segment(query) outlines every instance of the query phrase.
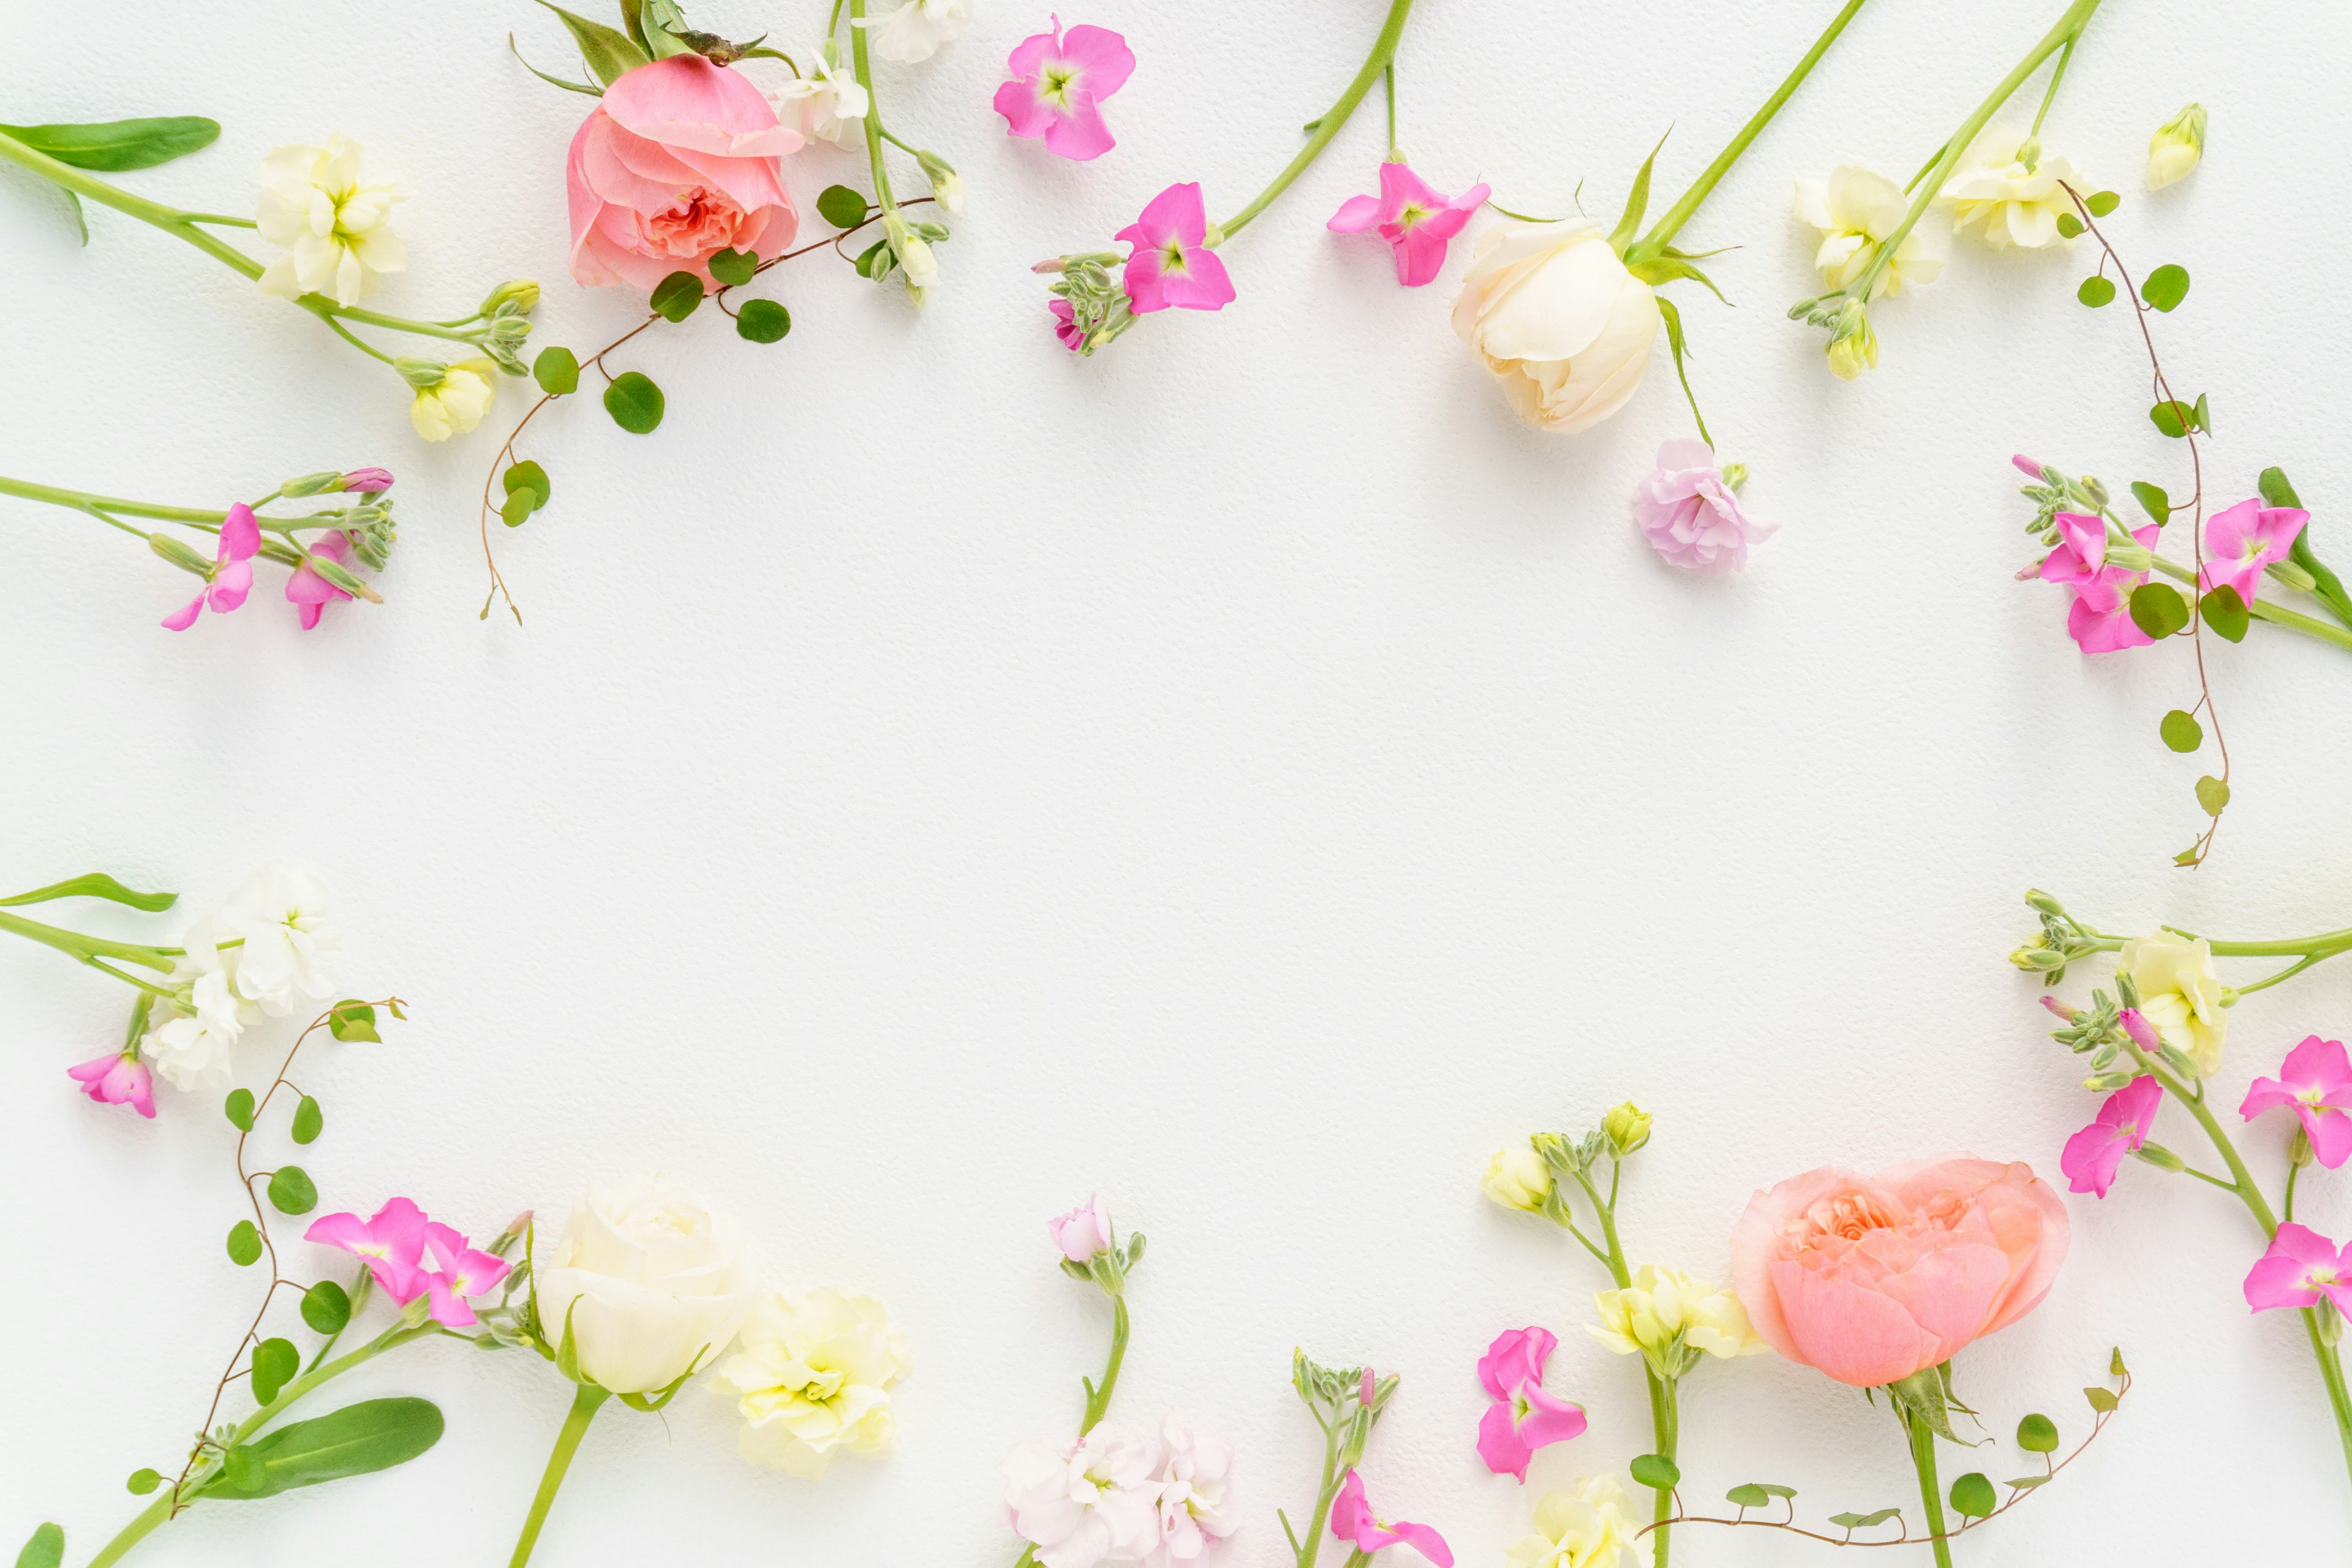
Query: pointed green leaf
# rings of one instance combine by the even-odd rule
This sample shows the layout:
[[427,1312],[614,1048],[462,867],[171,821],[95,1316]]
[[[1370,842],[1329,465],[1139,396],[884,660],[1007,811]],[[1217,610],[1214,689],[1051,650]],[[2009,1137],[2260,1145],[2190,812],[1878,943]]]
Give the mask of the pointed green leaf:
[[2095,276],[2084,279],[2077,289],[2077,300],[2086,307],[2100,308],[2112,302],[2117,293],[2114,281],[2103,277]]
[[281,1213],[290,1215],[298,1215],[310,1212],[317,1205],[317,1191],[311,1178],[298,1165],[287,1165],[272,1173],[266,1189],[271,1204]]
[[710,258],[708,265],[712,277],[720,283],[731,287],[748,284],[756,273],[760,259],[754,252],[730,248],[721,250]]
[[2160,311],[2169,312],[2183,301],[2189,287],[2189,275],[2179,265],[2168,264],[2158,268],[2142,281],[2141,295],[2148,305]]
[[322,1131],[323,1116],[320,1101],[305,1094],[300,1100],[291,1121],[290,1135],[294,1143],[306,1145],[315,1141]]
[[2061,213],[2055,220],[2056,228],[2062,237],[2071,238],[2078,237],[2085,231],[2085,226],[2081,218],[2072,213]]
[[737,329],[740,338],[757,343],[773,343],[787,335],[791,328],[791,316],[785,306],[772,300],[758,299],[747,302],[738,315]]
[[45,1522],[37,1527],[20,1552],[16,1568],[61,1568],[65,1544],[64,1528],[54,1522]]
[[2209,774],[2200,778],[2195,785],[2195,794],[2200,806],[2209,816],[2220,816],[2229,803],[2231,795],[2230,786],[2219,778]]
[[2047,1416],[2038,1414],[2031,1414],[2021,1421],[2017,1434],[2017,1444],[2021,1448],[2031,1452],[2048,1453],[2055,1451],[2059,1444],[2059,1436],[2055,1425]]
[[2113,191],[2101,191],[2093,194],[2086,201],[2085,205],[2094,216],[2105,216],[2116,210],[2120,201],[2120,195]]
[[509,37],[510,52],[530,73],[543,81],[564,90],[589,96],[603,97],[603,91],[601,88],[563,79],[541,70],[520,56],[519,47],[511,32]]
[[163,1482],[159,1472],[151,1468],[143,1468],[131,1474],[126,1482],[127,1489],[134,1495],[148,1495],[157,1489]]
[[318,1418],[294,1423],[231,1451],[231,1461],[247,1455],[246,1463],[233,1463],[203,1489],[206,1500],[249,1500],[339,1479],[386,1469],[413,1459],[433,1447],[442,1435],[445,1422],[437,1407],[425,1399],[403,1397],[365,1400]]
[[2118,1402],[2116,1395],[2107,1388],[2094,1386],[2084,1388],[2084,1394],[2094,1410],[2102,1414],[2110,1413],[2117,1407]]
[[1950,1500],[1956,1511],[1966,1517],[1983,1518],[1992,1513],[1998,1505],[1995,1491],[1989,1479],[1980,1472],[1970,1472],[1957,1479],[1950,1488]]
[[1640,167],[1617,226],[1609,237],[1610,247],[1622,256],[1638,229],[1645,212],[1654,160],[1667,136],[1662,135],[1660,142]]
[[863,194],[847,185],[835,184],[825,188],[817,198],[817,211],[825,222],[839,229],[854,229],[865,222],[870,209],[868,202]]
[[2156,485],[2143,481],[2133,481],[2129,488],[2135,499],[2150,519],[2161,526],[2168,523],[2171,508],[2167,492]]
[[2200,393],[2190,413],[2190,423],[2200,431],[2209,436],[2213,433],[2210,422],[2209,395]]
[[346,1042],[381,1042],[375,1028],[375,1014],[372,1005],[356,1000],[344,1000],[335,1005],[329,1014],[329,1029],[337,1040]]
[[1670,1490],[1679,1484],[1680,1473],[1673,1460],[1657,1454],[1639,1456],[1631,1462],[1630,1473],[1637,1484],[1660,1491]]
[[1830,1522],[1848,1530],[1874,1527],[1899,1516],[1900,1509],[1887,1508],[1878,1510],[1867,1514],[1846,1512],[1831,1516]]
[[551,395],[564,395],[578,390],[580,366],[576,357],[570,350],[560,345],[551,345],[541,352],[534,362],[532,373],[534,380],[543,392]]
[[258,1232],[251,1220],[240,1220],[232,1227],[226,1241],[226,1251],[232,1261],[240,1267],[250,1266],[258,1260],[263,1251],[263,1245]]
[[646,51],[656,59],[698,52],[692,46],[666,27],[649,23],[645,29]]
[[603,394],[604,405],[615,423],[631,434],[648,435],[660,425],[665,410],[665,399],[658,386],[648,377],[632,370],[614,379]]
[[2245,604],[2233,585],[2223,584],[2203,595],[2199,606],[2205,624],[2221,637],[2233,643],[2242,641],[2246,635],[2250,623],[2249,612]]
[[172,907],[178,896],[170,892],[144,893],[135,891],[105,873],[91,873],[44,887],[32,891],[0,900],[0,906],[19,906],[60,899],[89,897],[104,899],[149,912],[157,912]]
[[681,322],[694,312],[702,301],[704,295],[703,282],[692,272],[678,270],[667,275],[651,292],[649,302],[651,310],[673,323]]
[[248,1132],[253,1130],[255,1114],[255,1097],[250,1089],[240,1088],[231,1091],[226,1098],[224,1110],[226,1117],[241,1131]]
[[2161,433],[2169,437],[2179,438],[2184,437],[2194,422],[2194,412],[2189,406],[2176,400],[2156,404],[2149,411],[2149,417]]
[[629,37],[642,47],[646,46],[647,41],[646,27],[643,16],[641,0],[618,0],[625,29]]
[[1655,301],[1666,329],[1671,352],[1678,377],[1698,428],[1701,439],[1712,447],[1712,442],[1687,378],[1685,360],[1689,353],[1681,312],[1672,300],[1660,297]]
[[2160,722],[2159,732],[2164,743],[2172,751],[2181,753],[2194,752],[2201,743],[2201,727],[2192,715],[2184,710],[2174,710],[2168,712]]
[[252,1351],[250,1378],[254,1396],[259,1405],[266,1405],[275,1401],[279,1391],[299,1374],[300,1364],[299,1353],[290,1341],[275,1337],[264,1341]]
[[2128,1373],[2118,1346],[2111,1350],[2110,1375],[2119,1379],[2126,1377]]
[[545,0],[539,2],[562,20],[578,45],[587,67],[602,85],[608,87],[628,71],[649,63],[649,55],[635,41],[618,30],[578,16]]
[[349,1323],[352,1309],[349,1294],[341,1285],[332,1281],[320,1281],[310,1288],[302,1296],[299,1310],[306,1323],[316,1331],[324,1335],[333,1335]]
[[2134,589],[2128,603],[2131,619],[2147,636],[2158,639],[2174,634],[2188,626],[2190,612],[2181,595],[2168,584],[2146,582]]
[[59,162],[78,168],[106,172],[121,172],[152,167],[196,151],[217,140],[221,128],[216,121],[202,117],[166,117],[91,123],[19,126],[0,124],[0,132]]

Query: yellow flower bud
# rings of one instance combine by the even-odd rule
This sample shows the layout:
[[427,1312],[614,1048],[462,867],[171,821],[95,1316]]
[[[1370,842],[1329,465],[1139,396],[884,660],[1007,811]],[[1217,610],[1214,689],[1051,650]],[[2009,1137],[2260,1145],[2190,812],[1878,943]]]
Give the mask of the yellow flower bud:
[[2208,115],[2203,105],[2192,102],[2166,122],[2151,136],[2146,180],[2148,190],[2157,190],[2174,184],[2194,171],[2202,158]]
[[1603,1120],[1603,1131],[1613,1153],[1621,1159],[1642,1148],[1649,1140],[1653,1119],[1629,1100],[1607,1112]]
[[419,435],[428,441],[446,440],[451,435],[470,432],[478,426],[493,404],[497,367],[487,359],[472,359],[446,366],[438,381],[417,388],[412,405],[412,423]]
[[1489,1162],[1481,1184],[1485,1194],[1493,1201],[1505,1207],[1526,1212],[1539,1212],[1554,1188],[1550,1167],[1530,1145],[1525,1142],[1496,1152]]
[[1877,366],[1878,346],[1861,301],[1849,300],[1841,310],[1827,349],[1829,367],[1840,379],[1851,382],[1864,371]]

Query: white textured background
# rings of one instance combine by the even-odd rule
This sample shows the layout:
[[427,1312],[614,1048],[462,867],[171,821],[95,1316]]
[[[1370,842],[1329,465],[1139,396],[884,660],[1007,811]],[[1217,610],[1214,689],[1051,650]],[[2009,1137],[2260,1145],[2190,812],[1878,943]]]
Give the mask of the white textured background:
[[[547,1562],[1010,1563],[994,1465],[1004,1446],[1071,1429],[1106,1312],[1051,1267],[1041,1220],[1098,1184],[1152,1255],[1133,1288],[1138,1328],[1118,1414],[1139,1424],[1172,1407],[1234,1437],[1246,1530],[1224,1561],[1285,1560],[1275,1506],[1302,1507],[1317,1436],[1286,1383],[1292,1345],[1405,1375],[1367,1467],[1384,1508],[1438,1523],[1476,1565],[1521,1533],[1539,1484],[1617,1466],[1648,1446],[1638,1376],[1578,1327],[1600,1281],[1566,1237],[1485,1205],[1475,1185],[1489,1150],[1537,1125],[1574,1129],[1635,1096],[1659,1118],[1623,1217],[1640,1256],[1706,1272],[1751,1188],[1826,1161],[1868,1167],[1948,1149],[2030,1160],[2054,1177],[2061,1142],[2095,1104],[2003,961],[2029,882],[2123,926],[2284,935],[2352,921],[2344,708],[2352,660],[2258,629],[2219,650],[2239,791],[2211,868],[2168,862],[2201,765],[2158,744],[2156,721],[2193,692],[2184,647],[2085,662],[2061,633],[2061,595],[2008,580],[2029,557],[2006,460],[2020,447],[2079,469],[2179,486],[2181,454],[2151,432],[2128,319],[2072,302],[2082,259],[1971,249],[1925,295],[1877,312],[1885,364],[1846,387],[1780,312],[1812,289],[1791,178],[1857,156],[1907,174],[2061,7],[1879,0],[1688,230],[1738,308],[1678,289],[1726,455],[1753,467],[1752,501],[1785,525],[1733,581],[1659,565],[1628,520],[1627,495],[1659,441],[1687,430],[1662,343],[1647,385],[1614,422],[1580,439],[1522,431],[1445,322],[1460,256],[1440,285],[1400,290],[1385,249],[1321,229],[1341,197],[1371,187],[1375,112],[1228,252],[1241,298],[1223,316],[1163,317],[1089,363],[1045,332],[1035,257],[1098,245],[1155,191],[1199,177],[1229,212],[1286,156],[1354,66],[1379,8],[1109,2],[1065,17],[1123,29],[1141,60],[1110,112],[1118,150],[1090,166],[1008,140],[986,102],[1005,53],[1045,12],[983,0],[970,35],[923,68],[884,68],[893,124],[965,171],[971,208],[943,251],[947,280],[928,314],[813,257],[782,278],[797,327],[784,345],[740,344],[711,314],[639,340],[670,396],[647,440],[560,406],[533,426],[556,498],[503,558],[530,628],[475,618],[483,585],[473,499],[513,384],[476,437],[427,447],[412,437],[399,389],[310,321],[186,248],[109,213],[80,250],[48,191],[0,174],[0,472],[187,504],[219,505],[301,470],[382,462],[400,473],[398,550],[381,607],[340,605],[307,637],[267,573],[238,615],[173,637],[154,623],[188,591],[134,544],[70,513],[0,503],[0,668],[6,671],[1,882],[104,869],[182,890],[196,914],[271,854],[292,854],[338,885],[356,990],[405,994],[415,1019],[378,1047],[327,1048],[305,1070],[328,1134],[305,1158],[331,1205],[365,1210],[397,1190],[479,1233],[523,1205],[553,1217],[595,1173],[660,1166],[760,1237],[777,1279],[878,1294],[913,1336],[900,1451],[817,1487],[742,1465],[715,1395],[690,1393],[660,1423],[609,1413],[591,1434],[540,1552]],[[536,64],[569,66],[560,29],[532,6],[0,5],[0,119],[205,112],[220,144],[131,185],[194,206],[241,210],[275,143],[341,129],[415,198],[400,211],[415,263],[381,298],[420,316],[467,307],[492,281],[549,281],[541,338],[592,348],[637,305],[563,279],[562,150],[585,105],[540,85],[504,52],[515,27]],[[119,1037],[112,984],[24,943],[0,947],[0,1164],[15,1258],[0,1539],[68,1526],[78,1563],[137,1507],[121,1479],[173,1465],[255,1286],[225,1260],[230,1137],[212,1098],[169,1095],[155,1123],[79,1100],[62,1069]],[[2338,388],[2346,22],[2318,0],[2277,6],[2258,31],[2227,9],[2115,0],[2075,66],[2046,140],[2125,192],[2118,243],[2196,288],[2159,331],[2183,390],[2210,392],[2223,503],[2286,465],[2326,553],[2352,557]],[[2046,1307],[1959,1365],[1962,1388],[2005,1441],[2019,1414],[2051,1410],[2072,1439],[2080,1394],[2120,1342],[2140,1375],[2118,1424],[2061,1484],[1979,1539],[1966,1559],[2018,1565],[2158,1553],[2213,1561],[2340,1542],[2352,1521],[2326,1407],[2296,1321],[2242,1307],[2252,1225],[2219,1194],[2128,1168],[2104,1205],[2077,1199],[2075,1251]],[[1639,8],[1427,0],[1406,35],[1403,143],[1441,186],[1483,177],[1522,209],[1614,212],[1644,152],[1668,200],[1800,52],[1830,5],[1655,0]],[[567,1394],[526,1355],[404,1352],[351,1391],[429,1394],[449,1433],[404,1470],[256,1505],[203,1507],[142,1551],[201,1563],[502,1562]],[[1750,1478],[1842,1508],[1916,1504],[1898,1436],[1854,1394],[1801,1368],[1711,1365],[1687,1387],[1685,1467],[1695,1500]],[[1526,1493],[1483,1471],[1472,1362],[1496,1331],[1533,1321],[1562,1335],[1551,1385],[1592,1411],[1591,1432],[1539,1458]],[[2221,1100],[2310,1030],[2341,1034],[2352,968],[2324,971],[2237,1009]],[[2137,186],[2148,131],[2191,97],[2210,104],[2212,151],[2189,184],[2150,199]],[[1689,1563],[1798,1561],[1775,1540],[1685,1532]],[[697,11],[731,35],[814,31],[818,8]],[[788,170],[803,203],[862,163],[826,150]],[[2315,1181],[2308,1217],[2352,1224],[2341,1180]],[[240,1066],[264,1082],[283,1031],[267,1030]],[[2274,1175],[2286,1129],[2245,1140]]]

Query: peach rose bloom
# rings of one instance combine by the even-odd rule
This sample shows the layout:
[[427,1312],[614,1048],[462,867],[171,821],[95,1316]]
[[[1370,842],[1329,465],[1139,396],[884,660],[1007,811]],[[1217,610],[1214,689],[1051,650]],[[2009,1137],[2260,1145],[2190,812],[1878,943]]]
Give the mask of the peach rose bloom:
[[1731,1236],[1732,1279],[1754,1328],[1779,1353],[1854,1386],[1885,1385],[1942,1363],[1968,1344],[2016,1321],[2042,1300],[2065,1255],[2071,1228],[2061,1197],[2025,1165],[1956,1156],[1896,1166],[1870,1176],[1827,1166],[1790,1179],[1754,1197]]
[[790,246],[798,216],[781,182],[778,159],[804,144],[800,132],[782,126],[772,107],[748,80],[698,55],[678,55],[631,69],[612,83],[571,144],[567,171],[573,277],[584,286],[625,285],[647,293],[668,274],[684,269],[711,286],[707,261],[723,248],[771,256]]

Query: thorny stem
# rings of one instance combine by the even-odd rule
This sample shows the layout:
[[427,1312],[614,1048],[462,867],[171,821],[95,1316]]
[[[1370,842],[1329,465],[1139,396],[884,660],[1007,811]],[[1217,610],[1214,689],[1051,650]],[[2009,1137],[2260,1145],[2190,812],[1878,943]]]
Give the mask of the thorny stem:
[[[1318,121],[1307,142],[1269,184],[1234,216],[1219,226],[1210,236],[1211,244],[1235,235],[1279,196],[1318,157],[1352,114],[1374,81],[1388,69],[1414,0],[1391,0],[1390,9],[1361,68],[1329,110]],[[1390,141],[1393,151],[1394,138],[1392,126]]]

